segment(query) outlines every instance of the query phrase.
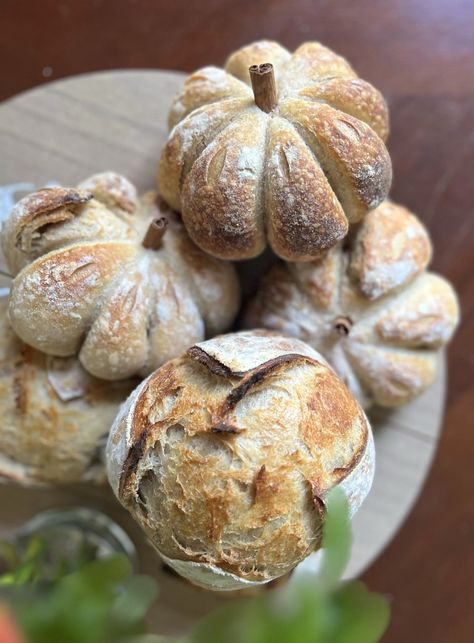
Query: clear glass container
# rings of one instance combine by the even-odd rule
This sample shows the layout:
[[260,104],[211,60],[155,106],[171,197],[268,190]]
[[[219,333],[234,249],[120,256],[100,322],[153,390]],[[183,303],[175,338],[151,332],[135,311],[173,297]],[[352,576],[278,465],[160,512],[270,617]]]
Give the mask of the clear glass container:
[[42,565],[46,580],[55,576],[60,568],[64,572],[73,571],[85,563],[123,553],[129,559],[133,571],[137,572],[138,560],[135,545],[125,531],[107,515],[97,510],[84,507],[75,507],[68,509],[54,509],[41,512],[28,521],[16,536],[15,543],[21,551],[26,549],[34,538],[42,543]]

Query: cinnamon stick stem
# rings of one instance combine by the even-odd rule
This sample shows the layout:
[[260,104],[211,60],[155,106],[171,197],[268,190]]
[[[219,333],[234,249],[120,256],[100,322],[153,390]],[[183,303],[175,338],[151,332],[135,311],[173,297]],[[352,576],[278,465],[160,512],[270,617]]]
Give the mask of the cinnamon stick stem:
[[348,335],[351,329],[353,324],[352,320],[348,317],[343,316],[339,316],[334,319],[333,326],[335,330],[339,335],[343,336]]
[[273,65],[270,63],[250,66],[249,71],[255,103],[261,110],[267,113],[271,112],[277,104],[277,91]]
[[164,217],[160,217],[153,219],[150,224],[143,240],[142,245],[146,248],[155,250],[161,248],[162,239],[166,231],[168,223],[168,219]]
[[0,271],[0,275],[5,277],[9,279],[11,279],[14,277],[5,271],[1,270]]

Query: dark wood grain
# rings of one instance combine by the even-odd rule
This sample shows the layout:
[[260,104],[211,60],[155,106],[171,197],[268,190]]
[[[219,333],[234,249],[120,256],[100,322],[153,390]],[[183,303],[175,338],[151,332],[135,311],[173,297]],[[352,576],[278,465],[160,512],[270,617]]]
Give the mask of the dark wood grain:
[[449,351],[449,397],[443,435],[433,469],[414,512],[388,550],[364,576],[371,586],[392,596],[393,618],[385,643],[407,641],[421,643],[470,643],[474,638],[474,504],[473,496],[474,426],[474,183],[474,9],[473,0],[406,0],[374,1],[262,0],[258,1],[202,0],[198,3],[149,0],[41,0],[2,0],[0,7],[0,99],[46,81],[100,69],[140,67],[190,70],[206,63],[220,63],[233,48],[262,36],[279,39],[290,48],[307,39],[319,39],[348,57],[362,76],[376,84],[389,99],[392,118],[390,145],[395,175],[392,197],[412,208],[428,224],[435,246],[434,268],[453,280],[461,297],[464,321]]

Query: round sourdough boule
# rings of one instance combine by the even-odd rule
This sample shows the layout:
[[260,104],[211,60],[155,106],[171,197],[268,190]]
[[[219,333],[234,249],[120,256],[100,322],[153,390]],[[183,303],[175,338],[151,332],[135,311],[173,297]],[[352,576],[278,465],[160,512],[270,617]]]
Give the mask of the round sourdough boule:
[[6,317],[8,299],[4,296],[0,301],[0,458],[0,479],[6,481],[27,486],[38,486],[79,482],[106,483],[104,450],[108,432],[121,403],[132,389],[135,381],[113,383],[97,380],[86,373],[76,358],[55,358],[41,353],[22,343],[12,331]]
[[167,564],[195,584],[211,590],[233,590],[264,583],[287,574],[308,555],[319,548],[325,511],[324,499],[329,489],[339,485],[346,491],[352,514],[357,510],[371,487],[374,469],[374,449],[370,426],[359,404],[320,355],[301,341],[262,331],[253,331],[223,335],[191,347],[184,355],[165,364],[138,387],[123,406],[111,430],[106,450],[109,481],[119,500],[137,520]]
[[[16,333],[26,343],[45,353],[62,357],[77,355],[84,368],[95,377],[110,380],[117,380],[146,375],[196,342],[225,330],[232,324],[240,303],[239,283],[233,266],[207,256],[191,242],[178,216],[167,207],[156,192],[149,192],[138,198],[135,188],[126,178],[113,172],[106,172],[91,177],[76,188],[59,187],[39,190],[18,201],[2,230],[2,246],[9,270],[15,275],[10,298],[9,315]],[[161,221],[162,238],[152,248],[149,237],[150,223]]]

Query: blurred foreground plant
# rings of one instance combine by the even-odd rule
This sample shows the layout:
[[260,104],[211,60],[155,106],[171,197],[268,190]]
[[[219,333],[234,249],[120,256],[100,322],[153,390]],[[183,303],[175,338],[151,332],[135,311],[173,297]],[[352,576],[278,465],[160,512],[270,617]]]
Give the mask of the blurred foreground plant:
[[[321,568],[317,578],[312,575],[293,580],[282,588],[263,593],[259,596],[230,602],[205,618],[190,636],[180,639],[180,643],[377,643],[386,629],[389,619],[389,607],[385,597],[369,592],[361,581],[341,582],[341,577],[350,555],[351,537],[347,503],[342,493],[335,491],[328,498],[323,541],[324,548]],[[68,564],[58,568],[53,579],[45,582],[42,578],[42,545],[34,538],[21,556],[9,545],[4,545],[0,553],[12,568],[0,578],[0,596],[10,609],[24,638],[7,638],[0,618],[0,643],[171,643],[172,639],[145,633],[145,616],[157,593],[156,582],[149,577],[132,575],[130,565],[125,556],[116,556],[92,562],[76,561],[78,569],[71,573]],[[11,635],[11,618],[3,620]]]
[[[144,617],[157,593],[155,580],[145,576],[131,575],[130,563],[125,556],[120,555],[84,564],[78,571],[65,575],[53,582],[44,583],[39,580],[32,584],[11,585],[0,592],[0,596],[8,604],[27,643],[152,643],[161,640],[157,637],[141,636],[145,631]],[[0,643],[2,643],[2,635],[0,631]]]

